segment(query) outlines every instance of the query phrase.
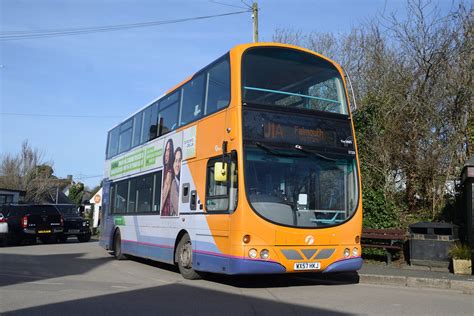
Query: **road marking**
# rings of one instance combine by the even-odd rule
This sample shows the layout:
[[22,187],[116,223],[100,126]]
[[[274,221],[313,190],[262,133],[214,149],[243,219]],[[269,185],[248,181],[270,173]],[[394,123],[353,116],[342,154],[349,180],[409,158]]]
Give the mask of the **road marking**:
[[122,286],[110,286],[113,288],[126,289],[130,287]]

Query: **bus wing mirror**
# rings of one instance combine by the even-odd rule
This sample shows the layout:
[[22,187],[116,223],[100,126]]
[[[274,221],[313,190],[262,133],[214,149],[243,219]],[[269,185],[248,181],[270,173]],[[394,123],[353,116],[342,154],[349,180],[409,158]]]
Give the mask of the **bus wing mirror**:
[[227,181],[227,164],[222,162],[215,162],[214,167],[214,181],[219,182],[223,182]]

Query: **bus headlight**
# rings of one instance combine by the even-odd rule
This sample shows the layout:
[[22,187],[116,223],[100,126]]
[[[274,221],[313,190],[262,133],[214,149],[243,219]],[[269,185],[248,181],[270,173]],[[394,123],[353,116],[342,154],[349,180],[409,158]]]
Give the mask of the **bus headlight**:
[[352,251],[352,255],[355,257],[359,256],[358,255],[358,250],[355,246]]
[[260,256],[262,260],[263,259],[265,260],[269,258],[269,250],[265,249],[264,249],[260,252]]
[[346,257],[346,258],[350,256],[350,249],[348,248],[347,247],[344,251],[344,257]]
[[249,257],[255,259],[257,257],[258,253],[256,249],[252,248],[253,249],[250,249],[248,253]]

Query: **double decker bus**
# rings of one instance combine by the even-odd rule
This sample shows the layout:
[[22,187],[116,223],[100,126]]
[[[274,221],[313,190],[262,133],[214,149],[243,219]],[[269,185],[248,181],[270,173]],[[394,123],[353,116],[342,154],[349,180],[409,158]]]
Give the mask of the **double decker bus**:
[[266,274],[271,273],[356,271],[362,266],[360,239],[362,223],[361,186],[355,138],[344,75],[340,66],[326,57],[299,47],[274,43],[256,43],[239,45],[109,131],[107,143],[100,244],[119,260],[131,255],[177,265],[184,278],[195,279],[202,272],[230,274]]

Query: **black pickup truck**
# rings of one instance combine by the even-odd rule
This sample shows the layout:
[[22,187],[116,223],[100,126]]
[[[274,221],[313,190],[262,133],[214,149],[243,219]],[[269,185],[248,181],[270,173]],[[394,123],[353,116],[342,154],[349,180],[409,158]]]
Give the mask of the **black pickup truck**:
[[50,205],[5,205],[0,208],[0,211],[8,224],[8,228],[7,239],[9,243],[16,244],[26,241],[30,243],[36,243],[37,236],[44,243],[49,243],[56,242],[63,230],[64,223],[63,218],[56,208]]
[[77,206],[70,204],[55,204],[55,206],[63,217],[64,221],[64,228],[63,232],[59,236],[59,241],[65,242],[69,236],[76,236],[79,242],[87,242],[91,239],[91,235],[90,224],[88,220],[83,218],[78,210]]

